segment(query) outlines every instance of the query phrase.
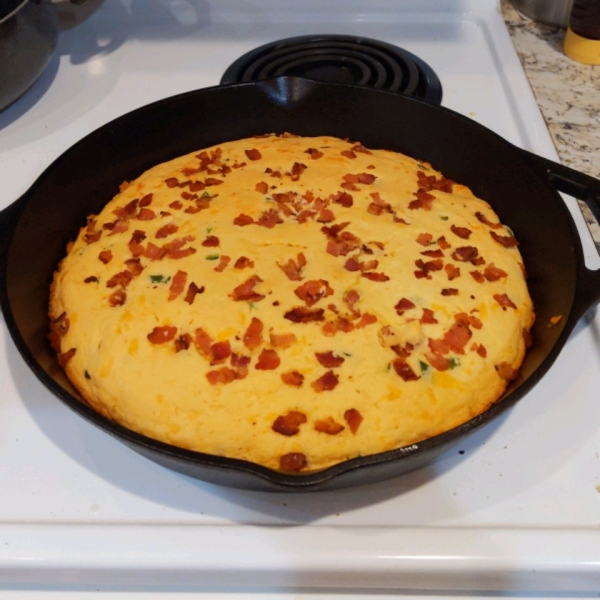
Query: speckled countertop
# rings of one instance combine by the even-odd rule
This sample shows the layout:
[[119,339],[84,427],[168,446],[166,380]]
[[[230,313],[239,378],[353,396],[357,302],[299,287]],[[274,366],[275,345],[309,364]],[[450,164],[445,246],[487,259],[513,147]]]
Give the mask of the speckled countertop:
[[[562,163],[600,179],[600,66],[582,65],[566,57],[563,52],[565,30],[536,23],[520,15],[508,0],[500,0],[500,7],[512,39],[549,130]],[[580,203],[596,244],[600,248],[600,230],[586,206]]]

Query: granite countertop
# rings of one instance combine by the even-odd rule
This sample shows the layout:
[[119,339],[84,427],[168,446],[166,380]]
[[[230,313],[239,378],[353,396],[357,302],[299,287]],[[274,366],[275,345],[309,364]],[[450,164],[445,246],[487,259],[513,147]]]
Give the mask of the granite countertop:
[[[520,15],[508,0],[500,0],[501,10],[516,49],[540,108],[562,163],[577,170],[600,179],[600,66],[583,65],[566,57],[563,52],[564,29],[536,23]],[[583,212],[600,252],[600,230],[586,205],[580,202]]]

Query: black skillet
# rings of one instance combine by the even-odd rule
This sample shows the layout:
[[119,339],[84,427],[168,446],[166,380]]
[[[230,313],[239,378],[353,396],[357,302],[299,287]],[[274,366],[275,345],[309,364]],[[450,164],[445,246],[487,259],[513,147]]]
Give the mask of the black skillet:
[[[577,229],[557,190],[584,200],[597,217],[600,213],[600,181],[518,149],[486,128],[452,111],[397,94],[360,87],[316,82],[297,78],[279,78],[261,82],[209,88],[172,97],[131,112],[94,131],[58,158],[20,199],[0,213],[0,301],[7,325],[18,349],[36,376],[57,396],[80,415],[150,459],[189,476],[228,486],[271,491],[306,491],[339,488],[383,480],[424,465],[473,430],[493,419],[527,393],[550,368],[579,318],[600,300],[600,273],[586,269]],[[304,475],[281,474],[247,462],[183,450],[153,440],[126,429],[97,414],[83,402],[58,366],[56,357],[46,340],[48,285],[68,240],[74,237],[89,213],[97,213],[124,180],[131,180],[150,167],[197,149],[257,134],[287,131],[306,136],[328,135],[359,140],[368,147],[398,151],[429,162],[448,177],[469,186],[476,195],[488,201],[503,221],[515,231],[530,276],[529,283],[537,314],[532,347],[525,360],[520,375],[500,401],[478,417],[449,432],[408,447],[351,460],[322,471]],[[548,328],[549,318],[560,314],[564,318],[554,327]]]

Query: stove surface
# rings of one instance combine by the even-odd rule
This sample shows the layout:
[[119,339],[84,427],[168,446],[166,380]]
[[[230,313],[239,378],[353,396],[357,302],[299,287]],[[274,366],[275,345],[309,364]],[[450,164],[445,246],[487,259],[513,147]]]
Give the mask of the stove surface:
[[[83,421],[44,389],[21,359],[3,323],[0,332],[0,586],[81,584],[250,586],[431,589],[595,591],[600,581],[600,435],[598,431],[600,375],[600,323],[594,310],[581,321],[549,374],[514,408],[427,467],[394,480],[354,489],[314,494],[285,495],[232,490],[189,479],[151,463]],[[247,51],[281,38],[326,33],[374,38],[403,48],[427,62],[440,77],[444,90],[443,105],[477,120],[519,146],[556,160],[555,152],[494,0],[393,1],[315,0],[293,3],[270,0],[155,0],[147,5],[131,0],[105,1],[88,20],[62,33],[54,61],[30,91],[0,115],[0,209],[7,206],[29,188],[44,168],[84,135],[121,114],[170,95],[218,84],[226,68]],[[566,199],[581,232],[590,267],[600,263],[575,201]]]

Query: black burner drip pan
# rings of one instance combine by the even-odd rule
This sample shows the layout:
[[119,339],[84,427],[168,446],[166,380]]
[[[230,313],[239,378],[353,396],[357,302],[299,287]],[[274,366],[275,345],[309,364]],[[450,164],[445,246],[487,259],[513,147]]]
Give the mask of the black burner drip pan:
[[422,59],[403,49],[381,41],[366,38],[342,35],[310,35],[283,39],[259,47],[245,54],[228,67],[221,80],[221,84],[229,84],[256,81],[279,76],[296,76],[319,81],[367,86],[394,92],[422,99],[433,104],[440,104],[442,97],[441,82],[433,70]]

